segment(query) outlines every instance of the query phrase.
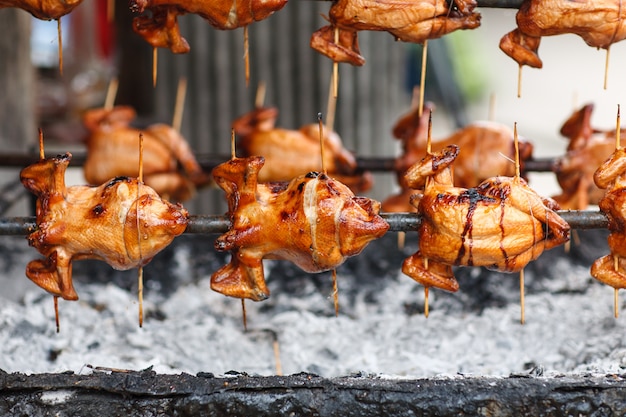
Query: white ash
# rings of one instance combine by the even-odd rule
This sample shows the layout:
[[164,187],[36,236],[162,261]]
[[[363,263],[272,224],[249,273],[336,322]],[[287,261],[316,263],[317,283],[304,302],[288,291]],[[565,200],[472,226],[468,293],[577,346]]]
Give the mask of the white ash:
[[[553,277],[539,280],[532,270],[527,273],[526,324],[521,325],[517,274],[489,277],[511,301],[502,306],[488,305],[481,311],[461,306],[469,296],[466,282],[459,278],[462,287],[456,295],[430,290],[431,315],[426,319],[421,313],[423,288],[399,272],[399,266],[390,266],[412,252],[411,242],[404,252],[389,247],[393,238],[372,246],[366,255],[368,263],[380,251],[380,264],[389,272],[367,279],[362,272],[339,269],[340,316],[334,315],[330,272],[311,278],[280,262],[267,263],[268,281],[272,294],[269,300],[259,303],[247,302],[248,332],[243,329],[240,300],[227,298],[210,290],[210,269],[195,258],[199,246],[192,241],[174,245],[170,268],[161,272],[177,280],[169,294],[155,290],[166,284],[150,285],[156,270],[146,271],[147,291],[144,298],[145,320],[143,328],[138,327],[137,294],[116,284],[86,283],[87,276],[75,284],[81,299],[77,302],[59,301],[61,332],[56,334],[52,297],[29,282],[23,273],[27,261],[40,255],[13,237],[4,244],[19,255],[5,266],[4,282],[23,281],[27,289],[18,301],[6,299],[0,309],[0,369],[9,372],[35,373],[72,371],[83,374],[95,367],[141,370],[150,367],[159,373],[206,372],[222,375],[232,370],[261,375],[277,374],[273,342],[277,338],[283,374],[310,372],[329,377],[360,373],[400,377],[430,377],[454,374],[500,376],[537,370],[546,374],[621,373],[626,365],[626,317],[613,318],[613,289],[591,280],[587,266],[572,265],[571,258],[555,256],[550,262]],[[289,283],[297,288],[285,292],[279,274],[291,274]],[[399,254],[393,259],[383,254],[396,250]],[[126,277],[134,281],[136,272],[128,271]]]

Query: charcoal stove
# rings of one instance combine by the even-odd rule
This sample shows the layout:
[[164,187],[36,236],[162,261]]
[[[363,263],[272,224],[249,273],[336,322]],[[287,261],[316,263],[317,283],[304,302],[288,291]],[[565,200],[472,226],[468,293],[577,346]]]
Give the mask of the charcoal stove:
[[[613,318],[613,291],[589,277],[589,264],[606,253],[606,218],[596,210],[560,213],[579,231],[570,248],[553,248],[526,269],[526,325],[519,324],[519,283],[516,276],[463,267],[455,272],[462,288],[454,294],[431,290],[430,317],[424,318],[424,290],[398,270],[403,259],[418,247],[414,229],[419,221],[416,215],[387,216],[393,231],[338,269],[340,314],[335,318],[330,273],[309,275],[282,261],[267,261],[265,266],[272,296],[263,303],[246,303],[248,328],[243,327],[241,303],[210,291],[208,276],[227,261],[227,256],[213,251],[213,240],[228,224],[222,215],[193,215],[189,232],[180,237],[145,268],[145,323],[141,330],[137,324],[136,274],[131,271],[119,272],[98,261],[79,261],[73,268],[80,301],[60,303],[61,332],[56,334],[52,298],[24,278],[25,264],[38,255],[22,237],[33,227],[33,217],[4,217],[0,223],[0,261],[5,299],[0,310],[0,396],[0,415],[343,415],[488,415],[507,416],[624,415],[626,411],[626,343],[623,318]],[[480,6],[518,8],[520,1],[484,0]],[[405,248],[398,248],[395,232],[408,230]],[[510,118],[518,116],[510,107],[497,110]],[[16,163],[16,155],[10,155],[1,165]],[[529,71],[528,85],[538,80]],[[374,159],[361,158],[364,165]]]

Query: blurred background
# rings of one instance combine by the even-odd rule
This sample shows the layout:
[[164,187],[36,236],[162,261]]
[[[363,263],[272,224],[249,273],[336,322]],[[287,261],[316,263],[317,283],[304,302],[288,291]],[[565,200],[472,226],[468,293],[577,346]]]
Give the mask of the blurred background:
[[[325,24],[330,3],[325,1],[291,0],[284,8],[267,19],[249,26],[251,80],[247,88],[244,76],[243,29],[221,32],[196,15],[180,16],[181,34],[188,40],[192,52],[178,56],[162,48],[158,53],[158,77],[156,86],[152,86],[152,48],[130,29],[133,16],[125,1],[116,1],[114,20],[106,19],[106,0],[87,0],[61,20],[63,30],[64,72],[58,72],[57,21],[39,21],[20,9],[0,9],[0,24],[11,34],[0,41],[0,142],[4,151],[37,151],[37,129],[42,127],[48,152],[83,151],[86,132],[80,120],[85,109],[103,106],[108,83],[115,77],[120,81],[115,103],[131,105],[138,111],[138,125],[159,122],[171,123],[178,82],[183,77],[188,82],[181,131],[197,154],[229,155],[231,121],[254,107],[256,88],[261,82],[266,84],[265,104],[280,109],[278,126],[295,129],[304,124],[316,122],[317,112],[326,113],[332,62],[309,47],[310,34]],[[515,9],[481,8],[482,24],[477,30],[458,31],[429,43],[424,99],[437,103],[433,127],[434,140],[445,137],[468,122],[490,118],[512,127],[517,121],[519,133],[534,143],[536,157],[562,155],[567,144],[557,131],[570,114],[585,103],[595,103],[592,125],[602,129],[614,128],[617,106],[626,90],[626,81],[622,75],[626,60],[625,45],[618,43],[611,47],[607,90],[603,88],[606,51],[589,48],[578,36],[566,35],[543,38],[539,53],[544,63],[544,69],[523,68],[521,97],[517,97],[517,64],[498,49],[499,38],[515,27]],[[362,68],[341,64],[335,127],[346,147],[360,156],[396,156],[400,146],[390,133],[394,122],[410,108],[413,87],[420,81],[422,46],[393,41],[391,35],[381,32],[359,32],[359,43],[366,63]],[[213,214],[224,212],[221,190],[207,189],[185,204],[193,214]],[[394,191],[395,181],[393,174],[379,173],[368,196],[382,200]],[[531,185],[546,196],[558,192],[552,173],[533,173],[530,177]],[[4,168],[0,172],[6,181],[15,180],[20,170]],[[25,215],[29,207],[17,204],[9,214]],[[70,182],[83,182],[80,168],[74,168]]]

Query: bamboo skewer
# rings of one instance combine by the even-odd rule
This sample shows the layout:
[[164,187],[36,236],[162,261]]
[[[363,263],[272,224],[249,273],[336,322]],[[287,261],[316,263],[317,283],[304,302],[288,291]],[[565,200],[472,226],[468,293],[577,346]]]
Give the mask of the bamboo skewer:
[[63,75],[63,50],[62,33],[62,29],[61,18],[60,18],[58,19],[57,20],[57,25],[58,45],[58,49],[59,67],[59,71],[60,75]]
[[[319,132],[320,147],[321,161],[321,166],[323,174],[327,176],[327,172],[325,164],[324,151],[325,153],[324,126],[322,117],[322,113],[318,113],[317,118],[318,118]],[[334,307],[335,311],[335,315],[338,316],[339,312],[338,286],[336,269],[332,270],[333,293]]]
[[520,98],[521,98],[522,79],[522,65],[520,65],[518,66],[517,93],[517,97]]
[[603,87],[605,91],[607,89],[608,81],[608,69],[609,65],[610,49],[610,45],[606,50],[605,66],[604,75],[604,82]]
[[[620,108],[619,104],[617,108],[616,125],[615,147],[616,151],[621,150],[621,121]],[[614,287],[614,317],[617,318],[619,317],[619,289],[616,287]],[[613,255],[614,263],[614,270],[618,272],[619,266],[619,255],[615,254]],[[608,55],[608,48],[607,53]]]
[[158,49],[155,47],[153,47],[153,51],[152,70],[152,75],[153,87],[156,87],[157,79],[158,56]]
[[[137,190],[136,215],[137,239],[140,260],[142,259],[141,244],[141,233],[140,231],[141,225],[139,207],[140,188],[143,183],[143,150],[144,146],[143,139],[143,134],[139,133],[139,166]],[[138,314],[139,328],[143,327],[143,265],[138,266]]]
[[181,128],[184,108],[184,104],[186,95],[187,87],[187,78],[182,76],[179,80],[177,90],[173,119],[172,124],[173,129],[179,132]]
[[104,104],[104,109],[108,111],[113,109],[118,89],[119,81],[115,76],[110,82],[108,86]]
[[249,51],[249,32],[248,25],[243,27],[244,41],[244,61],[245,83],[247,88],[249,86],[250,78],[250,74]]
[[420,89],[419,102],[418,115],[420,118],[423,113],[425,84],[426,71],[427,65],[426,67],[427,58],[428,42],[429,41],[425,40],[423,45],[422,56],[421,70],[420,81]]

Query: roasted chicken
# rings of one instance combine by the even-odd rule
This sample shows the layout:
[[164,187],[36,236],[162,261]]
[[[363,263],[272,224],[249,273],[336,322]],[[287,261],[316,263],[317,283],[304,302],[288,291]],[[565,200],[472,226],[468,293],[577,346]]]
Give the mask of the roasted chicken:
[[[363,30],[388,32],[397,40],[415,43],[422,43],[427,40],[437,38],[459,29],[474,29],[480,25],[480,14],[473,11],[477,4],[475,0],[455,0],[451,3],[444,0],[338,0],[332,3],[329,14],[330,25],[324,27],[314,33],[310,41],[311,47],[336,62],[345,62],[358,66],[363,65],[366,61],[361,55],[358,47],[357,32]],[[335,42],[335,28],[339,31],[338,42]]]
[[369,242],[382,236],[390,226],[378,215],[380,203],[365,197],[356,197],[346,186],[323,173],[313,172],[299,176],[289,182],[258,184],[258,175],[264,163],[264,157],[234,158],[213,169],[214,180],[225,191],[229,208],[228,215],[232,223],[231,229],[216,240],[215,247],[219,251],[232,251],[231,261],[212,275],[211,282],[212,289],[228,296],[259,301],[267,298],[269,293],[264,276],[262,260],[266,258],[288,260],[308,272],[320,272],[337,268],[346,258],[360,253]]
[[246,26],[254,22],[265,19],[285,5],[288,0],[245,0],[241,1],[229,0],[213,0],[209,1],[193,0],[129,0],[130,11],[142,13],[149,9],[152,14],[135,17],[132,29],[154,47],[168,48],[174,53],[189,53],[189,46],[186,40],[181,36],[176,16],[188,13],[196,14],[208,21],[213,27],[223,30],[229,30]]
[[482,266],[502,272],[514,272],[522,270],[529,262],[537,258],[543,251],[565,243],[569,238],[570,226],[554,211],[559,207],[553,200],[540,197],[522,178],[501,176],[490,178],[474,188],[453,187],[451,165],[459,154],[459,147],[451,144],[442,150],[429,155],[409,169],[406,175],[407,184],[414,189],[423,189],[423,194],[416,196],[413,202],[421,219],[419,230],[419,251],[404,261],[401,271],[426,287],[434,287],[455,292],[459,286],[452,272],[452,266]]
[[[497,176],[512,176],[515,172],[515,165],[512,161],[515,157],[514,134],[509,127],[499,123],[486,121],[478,121],[458,130],[448,137],[432,142],[432,149],[436,151],[453,144],[459,145],[460,150],[452,169],[454,173],[454,184],[459,187],[468,188],[474,187],[489,178]],[[421,118],[416,107],[399,119],[393,128],[393,136],[402,142],[402,154],[396,159],[395,169],[401,190],[398,194],[390,197],[383,202],[382,209],[386,212],[404,212],[413,211],[409,197],[415,192],[407,183],[405,175],[409,168],[426,156],[428,133],[428,120],[434,108],[433,103],[425,103]],[[524,161],[532,157],[533,145],[526,140],[519,140],[519,157],[522,168]]]
[[185,139],[173,128],[164,124],[154,124],[142,130],[129,126],[136,116],[135,110],[127,106],[117,106],[110,110],[100,108],[87,111],[83,117],[83,122],[90,133],[87,139],[87,157],[84,167],[84,174],[88,183],[94,185],[100,184],[115,176],[138,176],[139,136],[143,136],[143,175],[145,183],[162,196],[173,201],[182,202],[192,197],[196,189],[211,183],[210,175],[204,173]]
[[355,193],[365,192],[370,189],[373,183],[373,178],[370,172],[358,172],[354,155],[344,148],[340,136],[335,132],[328,132],[324,127],[324,164],[322,165],[320,146],[320,130],[318,124],[311,124],[303,126],[298,130],[292,130],[274,127],[279,113],[273,106],[268,108],[262,107],[245,114],[233,122],[233,128],[238,137],[237,149],[242,156],[262,155],[265,159],[264,169],[258,173],[258,182],[288,181],[295,177],[324,168],[328,174],[349,187]]
[[591,275],[600,281],[616,289],[626,288],[626,165],[626,149],[619,148],[595,171],[594,180],[599,188],[606,190],[606,194],[599,202],[600,209],[607,217],[609,221],[608,228],[610,232],[608,239],[608,244],[611,254],[598,259],[592,264]]
[[28,243],[47,258],[31,261],[27,266],[26,275],[35,283],[53,295],[68,300],[78,299],[72,280],[72,260],[97,259],[105,261],[115,269],[124,270],[145,265],[177,236],[185,230],[189,216],[185,209],[161,199],[153,189],[139,182],[136,178],[116,177],[98,187],[80,186],[65,187],[65,171],[71,160],[71,154],[67,153],[56,157],[42,160],[23,169],[20,176],[22,182],[27,189],[37,196],[36,213],[36,229],[28,237]]
[[83,1],[81,0],[0,0],[0,9],[10,7],[14,7],[22,9],[28,12],[38,19],[45,20],[57,20],[69,13]]
[[517,28],[503,37],[500,42],[500,49],[521,65],[526,65],[537,68],[542,68],[542,62],[538,55],[541,37],[571,33],[581,36],[588,45],[597,48],[609,49],[610,45],[626,38],[626,8],[622,7],[621,0],[524,0],[516,16]]
[[601,164],[609,158],[615,149],[615,130],[608,130],[604,131],[596,129],[591,126],[591,118],[594,106],[591,104],[587,104],[577,111],[573,113],[563,125],[560,131],[562,135],[570,140],[565,154],[557,159],[554,168],[555,175],[562,190],[561,194],[553,197],[562,209],[575,210],[585,210],[589,204],[597,204],[606,192],[599,188],[594,181],[594,173]]

